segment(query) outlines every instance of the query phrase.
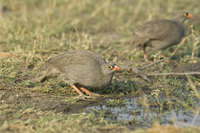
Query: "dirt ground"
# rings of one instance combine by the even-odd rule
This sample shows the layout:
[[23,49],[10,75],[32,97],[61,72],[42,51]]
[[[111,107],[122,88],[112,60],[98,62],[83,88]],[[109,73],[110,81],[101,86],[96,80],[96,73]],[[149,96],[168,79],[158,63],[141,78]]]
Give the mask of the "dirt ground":
[[[96,105],[108,105],[114,107],[123,107],[126,102],[125,98],[132,98],[139,97],[139,105],[145,113],[151,113],[151,108],[155,108],[164,116],[172,110],[179,111],[188,112],[194,115],[199,112],[199,89],[200,85],[198,76],[149,76],[150,82],[148,82],[139,75],[133,72],[122,72],[116,73],[112,82],[109,86],[101,89],[91,89],[91,91],[102,95],[101,97],[92,99],[83,99],[68,85],[58,78],[53,78],[48,80],[43,83],[39,83],[34,81],[38,74],[38,67],[42,64],[49,58],[66,51],[80,49],[90,50],[100,54],[108,61],[113,61],[118,65],[132,67],[140,69],[144,66],[157,61],[162,58],[155,50],[147,49],[149,56],[150,62],[145,62],[143,56],[143,51],[139,49],[133,50],[129,49],[133,34],[136,27],[147,21],[158,19],[169,19],[173,18],[174,14],[180,11],[185,10],[194,15],[193,19],[189,20],[185,23],[186,33],[186,41],[181,45],[177,45],[163,51],[163,54],[168,58],[173,59],[173,61],[164,61],[142,70],[145,75],[152,74],[194,72],[200,72],[200,52],[199,39],[200,27],[199,25],[200,3],[195,0],[158,1],[154,0],[147,1],[143,0],[126,0],[116,1],[110,0],[106,1],[88,0],[79,1],[61,0],[44,1],[38,0],[31,1],[29,0],[16,1],[10,0],[2,0],[0,3],[0,96],[0,132],[25,132],[29,133],[42,132],[92,132],[96,133],[103,132],[157,132],[161,131],[166,132],[170,130],[170,132],[198,132],[200,128],[188,126],[185,128],[179,128],[172,122],[165,126],[157,119],[150,122],[152,124],[147,129],[140,126],[135,118],[126,122],[119,122],[108,120],[109,114],[104,110],[93,110],[89,112],[84,111],[86,108]],[[134,114],[138,112],[133,110],[130,113]]]

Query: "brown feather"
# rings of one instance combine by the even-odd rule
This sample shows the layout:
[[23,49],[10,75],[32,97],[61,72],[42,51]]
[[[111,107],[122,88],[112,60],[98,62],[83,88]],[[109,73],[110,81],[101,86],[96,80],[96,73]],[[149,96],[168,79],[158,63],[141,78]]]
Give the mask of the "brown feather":
[[85,50],[73,50],[75,51],[70,51],[56,56],[51,58],[44,63],[44,65],[42,65],[40,71],[41,69],[43,74],[40,78],[40,81],[45,81],[48,77],[59,76],[67,83],[71,85],[75,84],[79,84],[79,85],[92,87],[96,88],[100,88],[109,84],[115,71],[114,70],[110,70],[108,66],[110,65],[114,65],[114,63],[110,62],[106,62],[104,58],[103,58],[98,54]]
[[156,50],[162,50],[179,43],[184,36],[185,32],[183,22],[188,18],[185,18],[181,15],[185,12],[181,12],[173,19],[175,20],[165,20],[167,19],[160,20],[156,20],[145,23],[142,25],[136,28],[134,33],[132,46],[133,48],[140,47],[151,47]]

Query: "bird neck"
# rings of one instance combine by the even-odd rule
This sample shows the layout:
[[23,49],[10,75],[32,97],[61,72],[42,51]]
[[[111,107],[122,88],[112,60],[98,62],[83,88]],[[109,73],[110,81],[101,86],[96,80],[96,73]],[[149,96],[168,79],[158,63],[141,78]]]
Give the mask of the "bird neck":
[[107,84],[109,84],[111,81],[114,74],[115,73],[109,73],[111,74],[104,75],[102,79],[103,82]]
[[181,18],[175,17],[174,20],[179,23],[181,24],[185,24],[184,23],[186,19],[185,18]]

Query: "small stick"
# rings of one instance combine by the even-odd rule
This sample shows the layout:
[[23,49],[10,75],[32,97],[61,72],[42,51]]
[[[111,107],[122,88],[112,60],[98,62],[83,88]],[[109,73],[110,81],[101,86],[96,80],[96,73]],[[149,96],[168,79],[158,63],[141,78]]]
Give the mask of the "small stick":
[[0,57],[14,57],[14,54],[12,53],[4,52],[0,52]]
[[179,48],[180,47],[183,45],[186,40],[189,40],[187,39],[191,36],[189,35],[187,36],[178,44],[176,48],[170,56],[170,59],[174,54],[175,56],[175,54]]
[[150,64],[144,66],[138,69],[140,70],[145,69],[159,63],[165,61],[167,59],[162,59],[160,60],[159,60]]
[[136,68],[132,67],[128,67],[124,66],[125,67],[120,67],[120,69],[121,71],[134,72],[134,73],[142,78],[148,82],[152,83],[151,82],[151,81],[144,72],[141,71]]
[[187,72],[183,73],[152,73],[146,75],[148,76],[177,76],[190,75],[200,75],[200,72]]
[[200,98],[200,96],[199,92],[195,86],[191,79],[187,74],[186,76],[187,78],[190,86],[196,94],[197,97]]

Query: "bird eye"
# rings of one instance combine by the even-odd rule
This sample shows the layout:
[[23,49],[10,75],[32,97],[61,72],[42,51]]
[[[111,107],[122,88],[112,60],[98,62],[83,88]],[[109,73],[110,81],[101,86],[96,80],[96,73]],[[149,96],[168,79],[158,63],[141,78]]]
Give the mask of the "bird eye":
[[188,13],[184,13],[183,16],[186,17],[188,16]]
[[109,69],[112,69],[113,67],[114,66],[109,66]]

